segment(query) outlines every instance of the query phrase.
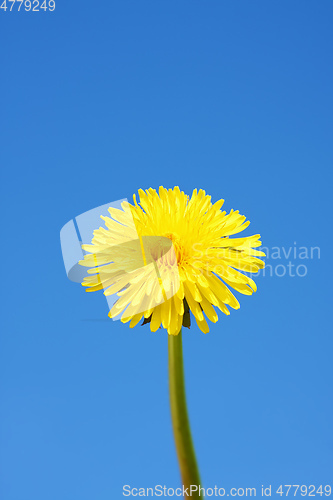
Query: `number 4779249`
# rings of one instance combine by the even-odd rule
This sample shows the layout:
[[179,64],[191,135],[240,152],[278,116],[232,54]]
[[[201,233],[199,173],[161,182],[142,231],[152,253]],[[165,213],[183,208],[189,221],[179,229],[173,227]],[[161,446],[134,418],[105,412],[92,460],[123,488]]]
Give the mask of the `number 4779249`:
[[276,490],[276,494],[283,496],[295,496],[299,494],[302,496],[314,496],[318,495],[323,496],[321,495],[330,496],[331,494],[331,486],[329,485],[324,486],[320,485],[317,489],[314,485],[305,486],[307,485],[280,485],[278,489]]
[[11,11],[15,10],[20,11],[23,4],[22,10],[28,11],[32,11],[36,12],[42,10],[47,11],[51,11],[51,12],[55,10],[55,1],[51,0],[47,1],[45,0],[41,3],[37,0],[29,1],[31,0],[5,0],[0,4],[0,9],[6,12],[7,10]]

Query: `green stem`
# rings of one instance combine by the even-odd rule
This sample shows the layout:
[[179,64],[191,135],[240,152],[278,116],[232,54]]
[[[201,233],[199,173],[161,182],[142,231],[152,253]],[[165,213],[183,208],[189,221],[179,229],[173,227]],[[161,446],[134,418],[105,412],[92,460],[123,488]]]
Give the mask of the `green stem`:
[[[203,498],[203,495],[199,495],[200,478],[194,450],[189,422],[186,402],[184,376],[183,364],[182,341],[182,333],[181,329],[178,335],[168,335],[169,371],[169,386],[171,413],[174,436],[182,481],[184,488],[188,488],[188,494],[190,494],[190,488],[192,484],[192,499]],[[194,484],[199,490],[195,492]]]

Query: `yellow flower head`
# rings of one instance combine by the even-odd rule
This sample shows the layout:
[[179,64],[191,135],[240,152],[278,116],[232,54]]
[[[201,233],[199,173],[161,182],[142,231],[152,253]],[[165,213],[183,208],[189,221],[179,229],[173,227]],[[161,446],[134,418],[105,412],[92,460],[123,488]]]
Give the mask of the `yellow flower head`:
[[192,312],[200,329],[206,334],[209,330],[204,314],[214,323],[219,319],[213,305],[226,314],[230,314],[227,305],[235,309],[240,308],[239,303],[228,287],[249,296],[257,289],[254,281],[248,276],[240,272],[254,273],[264,266],[264,262],[256,257],[266,255],[255,248],[261,245],[259,234],[247,237],[229,238],[249,226],[249,221],[237,211],[231,210],[229,214],[221,211],[224,199],[212,204],[211,199],[203,190],[194,190],[190,199],[177,186],[173,189],[159,188],[159,194],[153,189],[139,190],[139,205],[134,194],[134,206],[124,201],[121,209],[109,208],[110,217],[103,217],[106,227],[95,230],[91,245],[83,245],[83,249],[89,252],[79,264],[92,268],[87,271],[91,275],[84,279],[82,285],[87,287],[87,291],[104,290],[105,295],[117,294],[118,298],[109,313],[110,318],[120,315],[123,322],[130,321],[130,327],[134,327],[142,318],[154,332],[162,325],[171,335],[177,335],[182,325],[190,326],[190,311]]

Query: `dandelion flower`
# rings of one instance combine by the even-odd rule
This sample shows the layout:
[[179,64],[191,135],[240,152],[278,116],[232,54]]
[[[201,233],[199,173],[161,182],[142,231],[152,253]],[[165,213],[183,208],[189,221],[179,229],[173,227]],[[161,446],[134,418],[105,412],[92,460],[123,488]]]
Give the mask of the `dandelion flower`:
[[209,331],[206,318],[215,323],[218,319],[217,309],[226,314],[230,314],[229,308],[239,309],[239,303],[231,289],[249,296],[256,290],[256,285],[249,275],[264,267],[264,262],[257,257],[265,256],[263,252],[256,249],[261,243],[259,234],[246,237],[233,237],[248,227],[249,223],[244,216],[233,210],[228,213],[221,211],[223,199],[212,205],[211,198],[202,190],[194,190],[190,199],[177,187],[168,190],[160,186],[158,194],[154,189],[139,190],[139,203],[133,195],[134,204],[122,203],[122,209],[109,208],[110,217],[102,217],[106,226],[95,230],[91,245],[84,245],[83,249],[88,252],[80,264],[88,267],[88,275],[82,283],[88,291],[104,290],[106,296],[118,296],[108,315],[113,318],[120,315],[123,322],[130,322],[130,327],[134,327],[143,318],[143,324],[149,323],[151,330],[155,331],[162,326],[168,331],[169,385],[171,415],[178,458],[183,486],[190,491],[194,490],[193,498],[202,498],[200,487],[201,482],[193,444],[186,404],[182,346],[182,326],[190,327],[190,313],[192,313],[200,329],[205,333]]
[[201,329],[206,334],[209,330],[206,318],[215,323],[218,319],[217,309],[225,314],[230,315],[228,307],[239,309],[239,303],[230,288],[249,296],[256,290],[256,283],[246,273],[255,273],[264,266],[264,262],[257,257],[266,255],[255,248],[261,245],[260,234],[246,237],[232,237],[248,227],[249,221],[237,211],[231,210],[228,214],[221,210],[224,199],[212,204],[211,199],[203,190],[194,190],[190,198],[176,186],[172,189],[159,188],[158,194],[155,189],[139,190],[139,202],[133,195],[134,205],[122,202],[122,209],[109,208],[110,217],[102,217],[106,227],[95,230],[91,245],[83,245],[83,249],[88,252],[80,264],[91,268],[82,284],[90,291],[103,290],[106,296],[115,294],[119,297],[109,313],[110,318],[120,315],[123,322],[130,322],[130,327],[134,327],[141,320],[150,324],[151,331],[156,331],[162,326],[172,335],[177,335],[182,326],[190,326],[190,311]]

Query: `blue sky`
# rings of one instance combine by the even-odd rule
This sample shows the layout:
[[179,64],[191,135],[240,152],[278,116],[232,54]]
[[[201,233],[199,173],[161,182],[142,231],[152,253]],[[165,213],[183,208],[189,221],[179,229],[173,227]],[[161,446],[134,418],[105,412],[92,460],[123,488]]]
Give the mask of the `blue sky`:
[[[189,410],[203,484],[207,487],[257,487],[272,485],[273,492],[282,484],[333,484],[331,266],[329,250],[331,246],[332,138],[332,1],[307,1],[157,1],[56,2],[55,12],[0,12],[1,66],[0,99],[2,130],[0,147],[3,267],[0,364],[1,402],[0,496],[5,500],[81,500],[121,498],[123,484],[145,488],[159,484],[177,487],[180,482],[169,413],[167,370],[167,337],[164,330],[152,335],[147,327],[130,328],[108,319],[106,301],[102,294],[85,294],[81,286],[67,280],[58,236],[63,225],[83,212],[112,201],[130,197],[140,188],[177,185],[189,195],[194,188],[204,188],[214,201],[224,197],[226,210],[237,209],[252,222],[245,235],[260,233],[266,248],[320,247],[312,260],[291,256],[268,260],[274,274],[257,277],[258,291],[253,297],[240,296],[241,308],[214,325],[206,336],[195,325],[183,335]],[[306,264],[306,276],[277,276],[289,262],[295,267]]]

